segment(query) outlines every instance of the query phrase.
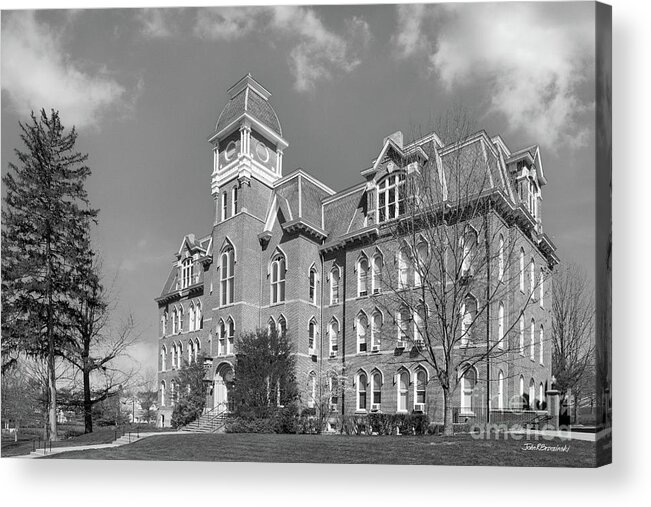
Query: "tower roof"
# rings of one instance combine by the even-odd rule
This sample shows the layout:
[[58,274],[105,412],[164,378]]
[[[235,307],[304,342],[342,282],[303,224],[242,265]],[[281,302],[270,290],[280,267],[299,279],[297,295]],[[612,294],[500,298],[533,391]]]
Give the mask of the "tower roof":
[[279,136],[282,137],[282,130],[277,116],[274,110],[268,101],[271,93],[267,90],[250,75],[252,74],[247,74],[228,90],[229,100],[222,111],[215,127],[215,131],[219,132],[245,113],[259,121]]

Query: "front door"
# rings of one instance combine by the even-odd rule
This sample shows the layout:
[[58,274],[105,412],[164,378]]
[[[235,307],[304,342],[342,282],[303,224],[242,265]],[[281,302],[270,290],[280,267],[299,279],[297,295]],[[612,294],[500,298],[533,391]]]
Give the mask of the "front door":
[[214,397],[213,395],[214,407],[216,410],[221,411],[229,408],[229,399],[228,392],[233,383],[233,371],[231,365],[226,365],[217,371],[214,382]]
[[214,408],[220,411],[226,408],[228,400],[228,395],[226,385],[223,378],[218,374],[215,379],[214,388]]

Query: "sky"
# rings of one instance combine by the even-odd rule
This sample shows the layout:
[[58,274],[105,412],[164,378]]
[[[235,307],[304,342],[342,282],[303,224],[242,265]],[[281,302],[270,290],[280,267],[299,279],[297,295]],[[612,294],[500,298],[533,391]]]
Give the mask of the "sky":
[[272,93],[271,100],[288,143],[283,162],[285,174],[300,166],[337,191],[361,181],[360,173],[379,152],[384,137],[400,129],[407,138],[432,130],[440,116],[460,105],[472,114],[478,128],[502,137],[512,150],[539,143],[548,186],[543,187],[543,223],[563,262],[581,263],[592,279],[594,271],[595,212],[595,119],[594,6],[587,3],[490,3],[486,4],[297,6],[272,7],[60,10],[52,11],[3,11],[1,28],[1,163],[3,176],[19,145],[18,121],[27,121],[31,110],[58,109],[64,126],[78,128],[78,150],[88,154],[92,175],[86,184],[93,207],[101,209],[94,239],[102,257],[107,283],[112,284],[119,303],[114,315],[115,324],[132,312],[144,338],[132,355],[147,369],[155,369],[159,320],[154,299],[159,295],[184,234],[209,235],[214,211],[210,190],[212,151],[207,140],[227,99],[226,90],[248,72]]

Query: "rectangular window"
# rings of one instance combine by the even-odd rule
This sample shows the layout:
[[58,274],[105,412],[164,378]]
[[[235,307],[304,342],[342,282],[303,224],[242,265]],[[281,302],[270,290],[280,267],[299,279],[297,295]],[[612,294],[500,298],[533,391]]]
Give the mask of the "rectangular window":
[[233,194],[232,201],[232,214],[234,215],[238,213],[238,189],[237,187],[233,187],[232,194]]
[[228,217],[228,194],[227,192],[223,192],[222,197],[222,221],[226,220]]

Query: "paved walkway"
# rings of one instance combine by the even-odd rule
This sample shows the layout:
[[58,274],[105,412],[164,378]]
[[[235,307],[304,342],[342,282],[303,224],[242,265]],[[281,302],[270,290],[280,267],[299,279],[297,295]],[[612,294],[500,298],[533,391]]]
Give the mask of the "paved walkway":
[[37,451],[26,455],[14,456],[17,458],[25,458],[29,459],[42,457],[67,452],[118,447],[141,440],[148,437],[159,435],[166,435],[191,434],[188,432],[176,431],[174,432],[169,431],[165,432],[154,432],[140,433],[138,438],[132,436],[131,442],[124,442],[122,437],[111,443],[74,446],[59,447],[55,447],[45,453]]

